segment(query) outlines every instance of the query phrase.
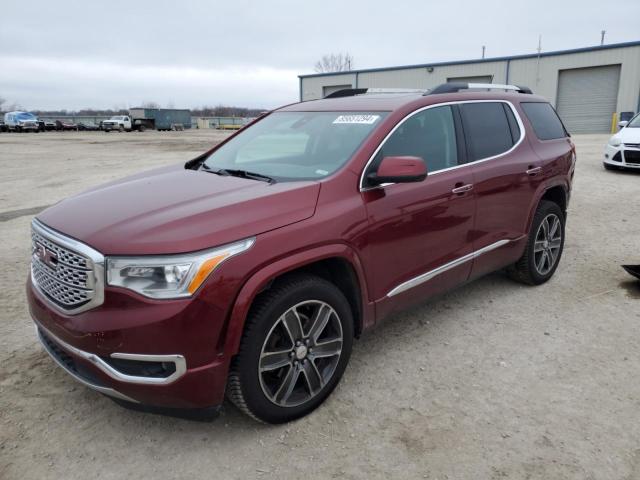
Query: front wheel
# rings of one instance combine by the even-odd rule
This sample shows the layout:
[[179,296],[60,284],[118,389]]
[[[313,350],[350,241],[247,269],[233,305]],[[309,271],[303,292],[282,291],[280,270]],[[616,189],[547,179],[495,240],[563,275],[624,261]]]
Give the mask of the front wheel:
[[533,220],[528,242],[523,256],[509,269],[509,273],[512,278],[518,281],[532,285],[539,285],[549,280],[553,275],[559,263],[563,250],[565,234],[565,214],[556,203],[544,200],[539,205]]
[[227,395],[240,410],[257,420],[269,423],[282,423],[302,417],[317,408],[330,394],[341,378],[350,357],[353,339],[353,318],[348,301],[336,286],[322,278],[310,275],[294,275],[278,283],[258,298],[249,315],[239,352],[232,362],[228,382]]

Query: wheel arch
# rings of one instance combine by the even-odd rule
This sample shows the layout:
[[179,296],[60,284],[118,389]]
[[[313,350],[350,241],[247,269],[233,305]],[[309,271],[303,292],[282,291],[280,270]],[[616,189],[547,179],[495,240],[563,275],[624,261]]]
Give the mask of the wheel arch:
[[374,306],[368,299],[366,280],[359,257],[351,247],[343,244],[331,244],[294,254],[269,264],[252,275],[244,284],[235,300],[229,319],[222,349],[227,357],[237,354],[244,330],[246,319],[252,305],[258,295],[267,290],[276,282],[293,273],[305,272],[322,277],[336,285],[345,295],[350,304],[354,319],[354,331],[357,336],[368,326],[374,322]]
[[564,182],[558,182],[546,186],[538,192],[538,194],[535,199],[529,213],[527,224],[527,232],[530,231],[535,214],[541,201],[546,200],[551,201],[559,205],[566,219],[566,212],[568,207],[569,197],[569,190],[568,185]]

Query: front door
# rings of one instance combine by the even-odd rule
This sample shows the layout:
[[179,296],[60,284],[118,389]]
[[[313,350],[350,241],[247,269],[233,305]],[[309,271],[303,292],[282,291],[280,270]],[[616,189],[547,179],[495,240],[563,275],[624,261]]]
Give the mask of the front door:
[[416,156],[425,159],[429,175],[424,181],[415,183],[392,184],[377,188],[365,189],[362,193],[369,221],[368,244],[368,267],[373,296],[378,305],[377,317],[383,316],[395,308],[415,302],[465,281],[470,273],[471,262],[465,259],[472,251],[469,235],[473,226],[475,205],[474,192],[468,186],[472,184],[472,170],[464,166],[457,168],[462,162],[464,155],[457,129],[457,114],[451,106],[437,106],[424,109],[405,119],[379,148],[365,174],[374,172],[384,156]]

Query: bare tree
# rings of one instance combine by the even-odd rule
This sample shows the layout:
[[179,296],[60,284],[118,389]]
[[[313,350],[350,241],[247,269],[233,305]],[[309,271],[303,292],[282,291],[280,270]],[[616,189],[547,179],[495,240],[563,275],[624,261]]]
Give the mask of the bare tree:
[[350,71],[353,69],[354,63],[353,56],[347,52],[343,54],[341,53],[335,54],[333,53],[325,55],[315,64],[315,71],[319,73]]
[[142,102],[141,107],[147,109],[159,109],[160,107],[159,103],[151,101],[145,101],[147,102]]
[[2,106],[3,106],[5,102],[6,104],[6,99],[2,97],[0,97],[0,111],[2,111]]

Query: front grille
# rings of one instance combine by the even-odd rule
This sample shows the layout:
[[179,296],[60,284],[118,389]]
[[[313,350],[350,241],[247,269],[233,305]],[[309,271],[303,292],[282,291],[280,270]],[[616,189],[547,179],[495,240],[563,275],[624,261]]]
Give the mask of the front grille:
[[35,231],[32,230],[32,240],[34,244],[39,243],[56,254],[58,261],[71,267],[86,269],[90,261],[90,260],[75,252],[62,247],[44,237]]
[[636,164],[640,164],[640,151],[632,150],[624,150],[624,154],[623,152],[624,158],[626,163]]
[[64,308],[72,308],[80,306],[90,301],[93,295],[93,291],[66,285],[55,278],[47,272],[47,267],[43,266],[36,258],[32,262],[32,276],[37,286],[53,301]]
[[101,275],[103,275],[101,255],[86,245],[77,242],[49,229],[34,221],[32,225],[32,250],[31,275],[34,286],[52,303],[66,312],[72,313],[94,307],[102,303],[103,296]]

